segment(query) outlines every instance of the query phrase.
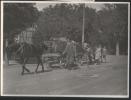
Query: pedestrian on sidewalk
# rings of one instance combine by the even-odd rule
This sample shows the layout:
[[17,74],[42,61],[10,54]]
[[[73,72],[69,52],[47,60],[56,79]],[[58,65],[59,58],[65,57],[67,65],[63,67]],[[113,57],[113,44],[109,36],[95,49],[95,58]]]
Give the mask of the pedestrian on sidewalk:
[[102,54],[103,62],[105,62],[106,64],[107,60],[106,62],[107,58],[106,60],[107,52],[107,50],[105,46],[104,47],[102,51]]

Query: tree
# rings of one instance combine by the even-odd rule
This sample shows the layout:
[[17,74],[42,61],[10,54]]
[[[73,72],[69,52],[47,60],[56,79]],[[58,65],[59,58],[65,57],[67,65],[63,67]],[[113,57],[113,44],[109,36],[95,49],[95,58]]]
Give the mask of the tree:
[[[120,5],[115,5],[114,14],[114,16],[116,16],[114,20],[115,23],[116,21],[116,33],[115,31],[116,39],[116,55],[119,55],[119,48],[121,51],[122,48],[126,48],[127,50],[128,38],[128,6],[126,5],[118,4]],[[122,42],[125,42],[123,46],[122,43]]]
[[[36,4],[29,3],[31,4],[27,3],[4,3],[4,30],[3,34],[4,38],[3,44],[4,42],[4,50],[2,51],[6,51],[5,49],[8,44],[14,42],[14,39],[15,35],[19,34],[22,31],[28,27],[30,27],[37,19],[39,15],[39,11],[35,7],[34,5]],[[4,52],[5,56],[4,56],[6,59],[6,52]]]
[[74,15],[72,14],[74,14],[73,11],[73,6],[69,4],[70,5],[66,4],[57,4],[53,7],[54,6],[50,6],[44,9],[41,13],[41,15],[37,23],[38,29],[38,33],[43,34],[40,36],[43,36],[43,39],[49,40],[52,37],[57,37],[70,35],[68,34],[74,29],[73,26],[74,23],[70,23],[73,22]]
[[[127,30],[128,32],[128,8],[127,4],[121,4],[109,5],[109,4],[104,6],[106,7],[102,10],[98,12],[99,17],[100,21],[100,26],[99,24],[101,32],[103,35],[101,35],[101,37],[105,42],[105,39],[107,43],[106,43],[111,49],[116,48],[116,52],[115,50],[116,55],[119,55],[119,51],[122,52],[127,52],[127,46],[128,34]],[[122,48],[125,48],[123,51]]]
[[[37,23],[38,29],[38,33],[41,34],[39,38],[43,37],[43,39],[47,39],[47,40],[51,38],[52,37],[60,37],[62,36],[69,37],[73,40],[78,41],[76,42],[81,42],[82,34],[83,25],[82,27],[83,13],[83,4],[67,4],[63,3],[61,4],[57,4],[54,6],[50,6],[42,10],[41,15]],[[86,35],[85,40],[88,41],[88,39],[87,35],[91,35],[92,28],[95,30],[95,28],[93,28],[92,20],[94,20],[96,16],[96,11],[94,9],[87,7],[86,8],[86,15],[85,20],[86,18],[85,24],[86,22],[85,29],[85,33]],[[95,33],[94,30],[92,33]],[[36,32],[36,35],[34,37],[38,34]]]
[[21,3],[5,3],[4,6],[4,38],[12,41],[13,37],[17,34],[18,34],[23,30],[28,27],[29,27],[37,20],[39,13],[37,9],[37,8],[34,7],[35,4]]
[[[43,40],[48,40],[53,37],[69,37],[73,40],[78,41],[76,42],[81,42],[82,38],[82,31],[83,17],[83,7],[85,11],[85,25],[84,29],[85,38],[85,42],[87,42],[94,46],[101,44],[103,46],[107,46],[109,50],[112,50],[114,54],[115,52],[115,51],[120,51],[120,53],[124,52],[126,52],[127,48],[128,33],[127,31],[128,21],[127,15],[128,17],[128,12],[127,8],[128,8],[126,4],[115,4],[117,5],[111,4],[106,4],[104,8],[101,10],[97,12],[96,10],[87,6],[84,8],[83,6],[85,5],[81,4],[67,4],[63,3],[61,4],[57,4],[53,6],[50,5],[49,7],[43,9],[43,10],[40,15],[39,19],[37,22],[37,31],[35,35],[34,33],[34,37],[36,37],[40,39],[39,41],[45,39]],[[118,45],[119,43],[120,45],[120,46]],[[117,50],[114,49],[117,48]],[[118,53],[116,52],[118,54],[120,54]]]
[[93,46],[98,45],[100,40],[99,40],[98,25],[97,19],[98,21],[97,17],[97,13],[95,9],[91,8],[88,7],[88,5],[85,9],[85,42],[87,42],[91,44]]

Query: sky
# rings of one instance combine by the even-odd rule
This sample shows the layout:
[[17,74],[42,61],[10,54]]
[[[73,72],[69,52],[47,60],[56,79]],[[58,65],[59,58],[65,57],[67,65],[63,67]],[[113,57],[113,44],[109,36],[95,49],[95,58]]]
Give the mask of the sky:
[[[42,10],[44,8],[48,7],[50,5],[55,5],[57,3],[36,3],[36,8],[37,6],[38,10]],[[98,4],[89,3],[85,5],[88,6],[97,10],[97,11],[101,9],[103,6],[104,8],[104,4],[102,4],[98,3]]]

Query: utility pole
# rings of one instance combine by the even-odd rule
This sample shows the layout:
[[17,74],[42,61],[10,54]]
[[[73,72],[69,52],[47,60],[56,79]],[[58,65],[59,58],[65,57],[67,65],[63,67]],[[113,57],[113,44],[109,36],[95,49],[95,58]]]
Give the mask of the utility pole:
[[83,5],[83,19],[82,32],[82,47],[84,44],[84,39],[85,27],[85,2]]

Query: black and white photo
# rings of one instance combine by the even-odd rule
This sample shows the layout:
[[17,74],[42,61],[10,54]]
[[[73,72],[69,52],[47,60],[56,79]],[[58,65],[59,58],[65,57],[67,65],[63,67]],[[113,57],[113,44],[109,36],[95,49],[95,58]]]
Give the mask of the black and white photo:
[[129,19],[130,4],[127,2],[84,2],[86,1],[80,2],[54,2],[35,1],[29,2],[17,2],[2,1],[1,6],[1,13],[2,17],[1,28],[1,84],[1,94],[4,96],[43,96],[78,97],[129,97],[129,53],[130,49],[129,44],[130,17]]

